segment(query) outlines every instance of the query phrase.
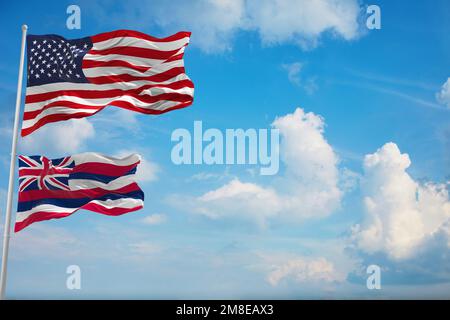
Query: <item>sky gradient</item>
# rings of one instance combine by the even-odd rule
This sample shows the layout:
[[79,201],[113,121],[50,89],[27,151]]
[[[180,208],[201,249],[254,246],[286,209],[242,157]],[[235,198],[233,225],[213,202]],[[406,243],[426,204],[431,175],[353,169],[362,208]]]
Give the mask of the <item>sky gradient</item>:
[[[3,44],[0,65],[0,213],[3,227],[22,23],[27,23],[29,34],[55,34],[74,39],[117,29],[131,29],[162,37],[183,30],[193,32],[185,56],[186,72],[196,86],[193,106],[158,116],[146,116],[111,107],[90,118],[50,124],[19,141],[19,153],[56,157],[90,151],[120,156],[138,151],[144,159],[138,176],[146,197],[144,210],[112,218],[83,210],[67,218],[37,223],[11,237],[7,298],[181,298],[188,299],[211,298],[450,298],[450,202],[448,192],[450,172],[450,4],[446,0],[412,1],[303,0],[265,1],[198,1],[127,1],[77,1],[81,9],[81,30],[66,29],[68,1],[12,2],[0,4]],[[195,120],[202,120],[204,129],[280,129],[281,139],[280,172],[274,176],[259,176],[259,165],[176,165],[171,162],[172,131],[180,127],[192,131]],[[366,268],[373,263],[382,269],[382,290],[366,289]],[[82,290],[66,289],[66,267],[78,264],[82,273]],[[365,27],[367,5],[376,4],[381,8],[381,30],[369,30]]]

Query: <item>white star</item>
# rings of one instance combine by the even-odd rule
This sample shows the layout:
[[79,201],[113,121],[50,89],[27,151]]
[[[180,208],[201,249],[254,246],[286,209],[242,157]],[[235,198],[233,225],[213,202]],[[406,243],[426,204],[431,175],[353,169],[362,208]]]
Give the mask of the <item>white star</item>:
[[35,39],[33,42],[34,46],[37,42]]
[[36,78],[40,78],[39,74],[36,74],[35,76]]
[[77,76],[75,77],[80,78],[80,75],[78,74],[75,75]]

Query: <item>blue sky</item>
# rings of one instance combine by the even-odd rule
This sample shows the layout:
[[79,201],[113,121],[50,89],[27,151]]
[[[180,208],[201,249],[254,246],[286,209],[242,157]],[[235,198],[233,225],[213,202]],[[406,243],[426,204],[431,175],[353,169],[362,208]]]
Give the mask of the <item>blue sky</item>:
[[[160,37],[182,30],[192,31],[191,42],[185,54],[186,71],[195,84],[195,100],[193,106],[159,116],[146,116],[111,108],[87,119],[51,124],[20,142],[19,152],[56,157],[90,150],[111,155],[139,152],[146,161],[141,165],[140,184],[146,195],[145,210],[114,218],[84,211],[65,219],[37,223],[12,237],[7,294],[10,298],[297,298],[397,298],[430,297],[449,298],[450,204],[448,194],[450,171],[450,75],[449,4],[445,1],[341,1],[321,0],[316,2],[284,0],[276,7],[272,1],[250,1],[128,2],[126,7],[118,1],[81,1],[81,30],[66,29],[66,7],[74,2],[48,1],[37,3],[10,2],[1,4],[1,36],[4,41],[0,66],[0,138],[0,198],[3,219],[22,23],[27,23],[31,34],[57,34],[73,39],[116,29],[133,29]],[[281,168],[278,176],[259,176],[254,165],[174,165],[170,159],[172,131],[178,128],[192,129],[194,120],[202,120],[204,128],[270,128],[272,124],[281,130]],[[82,271],[82,290],[66,290],[66,266],[78,264]],[[382,290],[366,289],[366,266],[376,264],[382,268]],[[381,6],[381,30],[368,30],[365,26],[367,4]]]

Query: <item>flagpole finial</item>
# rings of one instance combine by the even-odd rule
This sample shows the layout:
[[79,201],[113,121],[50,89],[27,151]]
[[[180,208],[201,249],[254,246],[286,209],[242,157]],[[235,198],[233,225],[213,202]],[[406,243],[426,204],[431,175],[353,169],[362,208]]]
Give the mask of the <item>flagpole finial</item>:
[[25,24],[22,25],[22,30],[25,31],[28,29],[28,26]]

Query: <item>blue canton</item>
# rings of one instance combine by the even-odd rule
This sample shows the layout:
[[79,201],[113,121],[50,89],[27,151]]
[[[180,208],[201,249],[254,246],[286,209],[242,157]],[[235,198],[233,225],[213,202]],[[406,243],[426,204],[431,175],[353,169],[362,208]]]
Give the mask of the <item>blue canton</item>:
[[60,36],[54,35],[46,35],[42,36],[30,35],[27,38],[27,51],[28,63],[27,86],[34,86],[62,82],[87,83],[88,81],[84,75],[82,69],[82,63],[84,55],[92,48],[92,42],[89,36],[81,39],[68,40]]

